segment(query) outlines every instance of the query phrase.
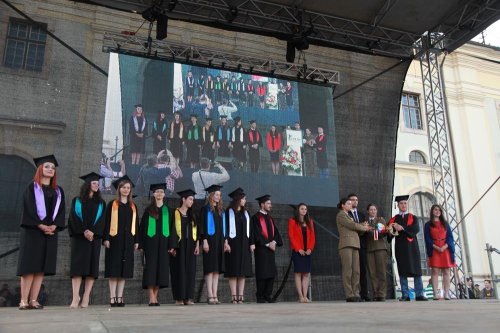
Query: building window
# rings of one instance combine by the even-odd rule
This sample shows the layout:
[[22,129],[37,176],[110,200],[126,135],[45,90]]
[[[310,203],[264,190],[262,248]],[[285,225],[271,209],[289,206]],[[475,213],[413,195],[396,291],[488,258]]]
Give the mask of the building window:
[[26,21],[11,18],[9,22],[4,57],[4,66],[15,69],[22,69],[39,72],[42,71],[47,37],[46,30],[48,25],[41,23],[33,23]]
[[406,128],[415,129],[421,130],[422,128],[421,114],[419,100],[419,96],[414,94],[402,93],[402,99],[401,103],[403,114],[404,120],[404,124]]
[[411,151],[409,155],[409,162],[419,164],[426,164],[426,161],[424,156],[421,152],[417,151]]
[[416,237],[418,241],[420,254],[421,266],[424,275],[430,275],[430,270],[427,265],[427,256],[425,248],[424,232],[424,225],[430,218],[430,210],[432,205],[436,203],[435,197],[431,193],[418,192],[410,197],[408,204],[408,208],[411,213],[418,218],[420,231]]

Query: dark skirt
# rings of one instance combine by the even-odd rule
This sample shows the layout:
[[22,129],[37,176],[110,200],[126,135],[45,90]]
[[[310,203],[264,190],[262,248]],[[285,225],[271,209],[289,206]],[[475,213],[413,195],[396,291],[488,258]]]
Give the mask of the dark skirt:
[[270,153],[270,158],[271,162],[277,163],[278,161],[279,163],[279,151],[275,152],[270,152],[269,155]]
[[297,273],[310,273],[311,271],[311,255],[307,256],[302,256],[297,252],[293,252],[292,255],[292,260],[294,264],[294,272]]
[[48,276],[51,275],[55,275],[56,270],[58,239],[58,235],[56,232],[54,235],[50,236],[45,235],[39,228],[35,227],[31,228],[21,228],[20,235],[20,245],[17,272],[17,276],[22,276],[27,274],[42,273]]

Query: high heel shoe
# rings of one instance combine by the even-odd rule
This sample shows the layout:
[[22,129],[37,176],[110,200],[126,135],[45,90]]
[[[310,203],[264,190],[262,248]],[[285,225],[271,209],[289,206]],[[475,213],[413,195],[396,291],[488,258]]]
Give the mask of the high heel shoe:
[[238,304],[243,304],[244,302],[244,297],[243,295],[239,295],[238,298]]
[[238,297],[240,296],[236,295],[232,295],[232,299],[231,303],[234,304],[238,304]]
[[125,307],[125,304],[123,300],[123,297],[116,297],[117,303],[117,307]]
[[43,305],[42,305],[35,300],[32,300],[30,303],[30,307],[31,309],[40,310],[44,308]]
[[31,308],[28,302],[21,300],[19,304],[19,310],[30,310]]
[[207,299],[207,303],[210,305],[214,305],[218,304],[216,302],[216,297],[208,297]]
[[110,306],[112,307],[116,307],[118,306],[117,299],[116,297],[111,297],[110,300]]

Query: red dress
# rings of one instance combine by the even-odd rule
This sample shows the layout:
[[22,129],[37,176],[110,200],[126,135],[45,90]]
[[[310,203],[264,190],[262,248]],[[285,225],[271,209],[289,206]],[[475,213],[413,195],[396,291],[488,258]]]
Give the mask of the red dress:
[[[448,248],[444,252],[439,252],[435,249],[433,249],[432,255],[429,259],[429,266],[435,268],[450,268],[456,265],[451,261],[450,252]],[[439,247],[443,247],[446,243],[447,229],[440,223],[431,222],[430,231],[430,235],[433,240],[433,244]]]

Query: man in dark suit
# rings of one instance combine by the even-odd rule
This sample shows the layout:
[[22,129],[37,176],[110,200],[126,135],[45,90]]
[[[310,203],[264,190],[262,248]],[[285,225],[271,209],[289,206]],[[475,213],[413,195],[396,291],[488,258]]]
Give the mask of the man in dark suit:
[[[370,295],[368,284],[368,277],[367,244],[367,237],[369,237],[369,233],[365,234],[359,235],[360,243],[359,255],[360,275],[360,297],[361,301],[371,301],[372,299]],[[357,223],[362,223],[366,221],[364,213],[357,210],[359,201],[357,194],[352,193],[348,195],[348,197],[352,204],[352,208],[349,214],[354,220]]]

